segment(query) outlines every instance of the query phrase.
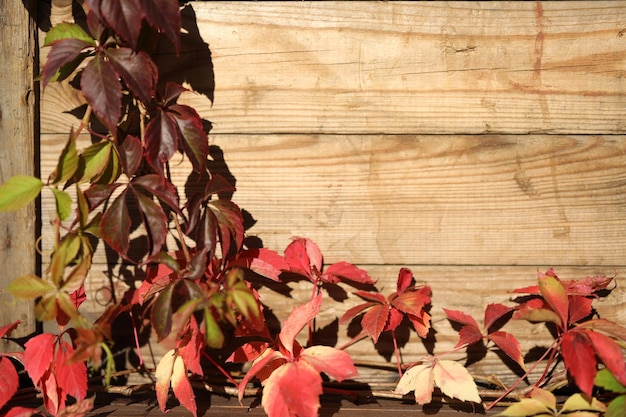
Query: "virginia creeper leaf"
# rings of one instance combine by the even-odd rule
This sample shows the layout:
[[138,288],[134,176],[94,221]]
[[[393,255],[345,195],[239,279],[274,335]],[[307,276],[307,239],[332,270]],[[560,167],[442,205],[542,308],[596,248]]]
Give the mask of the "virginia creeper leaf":
[[465,345],[471,345],[478,342],[482,340],[483,336],[480,330],[472,326],[463,326],[459,331],[459,341],[455,347],[459,347]]
[[366,284],[373,284],[375,283],[364,269],[359,268],[354,265],[347,262],[339,262],[329,266],[324,272],[327,275],[332,275],[341,278],[345,280]]
[[155,92],[157,72],[156,66],[148,54],[142,51],[135,52],[129,48],[119,47],[121,48],[107,48],[104,52],[118,75],[122,78],[131,91],[136,96],[147,106],[149,105]]
[[498,348],[508,356],[522,367],[522,369],[525,369],[525,365],[523,359],[523,357],[519,343],[515,337],[511,334],[503,331],[495,331],[487,335],[488,339],[495,343]]
[[20,406],[16,406],[14,407],[13,407],[4,414],[3,417],[30,417],[36,414],[40,414],[38,409],[29,408]]
[[[135,49],[141,28],[141,23],[144,13],[137,0],[127,0],[123,1],[105,1],[99,2],[100,6],[99,11],[101,16],[112,29]],[[155,5],[151,5],[146,8],[151,8]]]
[[179,199],[176,188],[170,181],[164,181],[162,177],[154,174],[148,174],[135,178],[132,182],[133,187],[140,187],[155,195],[158,199],[167,205],[171,209],[179,213]]
[[433,371],[435,384],[441,389],[442,393],[450,397],[465,401],[469,401],[481,403],[481,400],[475,382],[467,369],[460,364],[456,362],[448,360],[437,360],[434,366]]
[[340,382],[344,380],[356,377],[358,373],[349,354],[347,352],[328,346],[316,346],[318,345],[304,349],[299,357],[304,360],[312,366],[316,371],[324,373]]
[[146,158],[148,162],[157,174],[162,175],[163,169],[163,164],[171,158],[177,149],[178,145],[178,130],[176,122],[173,115],[165,111],[158,110],[146,125],[145,134],[145,140]]
[[363,329],[372,339],[376,344],[386,324],[389,317],[389,306],[385,304],[386,305],[375,305],[362,316],[361,323]]
[[[247,384],[253,378],[258,376],[261,381],[264,381],[271,373],[271,372],[287,362],[286,358],[279,352],[271,348],[269,348],[264,351],[256,358],[240,383],[238,390],[238,398],[241,404]],[[267,367],[270,369],[270,373],[266,374]]]
[[7,336],[10,336],[11,332],[16,328],[17,328],[20,323],[20,320],[18,320],[14,322],[0,327],[0,338]]
[[398,275],[397,284],[397,293],[401,294],[408,289],[411,285],[413,281],[413,274],[411,270],[407,268],[401,268]]
[[434,388],[434,383],[433,362],[428,362],[426,363],[418,364],[408,369],[402,376],[395,389],[395,392],[400,394],[405,395],[412,391],[414,392],[415,402],[421,405],[427,404],[432,401],[432,395]]
[[561,346],[561,351],[566,368],[581,391],[587,395],[591,396],[593,387],[593,382],[597,369],[597,360],[589,339],[581,332],[574,330],[570,330],[563,336]]
[[67,192],[60,190],[56,188],[51,188],[55,199],[56,214],[61,221],[63,221],[67,219],[71,212],[71,208],[72,200],[70,196]]
[[279,337],[282,344],[290,354],[294,353],[293,348],[294,342],[296,337],[304,327],[316,317],[320,310],[322,299],[321,293],[319,294],[306,303],[298,306],[293,309],[288,318],[283,324]]
[[374,302],[366,302],[353,307],[347,310],[342,316],[339,321],[340,325],[346,324],[364,310],[370,307],[379,304]]
[[109,163],[111,157],[112,147],[112,143],[107,140],[103,140],[92,145],[85,149],[81,155],[84,161],[83,171],[79,182],[85,182],[87,181],[94,182],[103,174]]
[[420,316],[425,305],[430,302],[430,298],[426,296],[419,291],[408,291],[400,294],[396,297],[391,299],[391,305],[392,305],[404,313],[411,315]]
[[129,212],[125,201],[127,190],[124,190],[113,202],[102,216],[101,227],[102,237],[108,245],[121,255],[126,256],[130,241],[129,237],[131,221]]
[[204,172],[206,168],[206,163],[209,150],[209,145],[207,133],[204,130],[201,117],[198,114],[192,107],[179,104],[171,105],[169,109],[173,112],[182,140],[179,144],[182,144],[184,152],[192,163],[193,169],[197,172]]
[[623,417],[624,413],[624,410],[626,410],[626,395],[620,395],[609,403],[604,417]]
[[56,288],[52,283],[48,282],[33,274],[27,274],[13,280],[7,287],[8,291],[16,297],[23,299],[34,299],[40,297],[49,292],[56,290]]
[[67,38],[57,40],[52,43],[42,73],[42,86],[44,90],[48,83],[57,77],[58,71],[65,65],[70,63],[80,56],[83,49],[93,46],[94,42],[92,38],[88,41],[81,39]]
[[159,406],[162,412],[166,412],[166,404],[170,387],[170,383],[176,358],[176,351],[173,349],[165,353],[157,365],[155,372],[155,380],[156,378],[155,387],[156,395]]
[[157,28],[167,36],[175,47],[177,54],[180,49],[181,18],[177,3],[169,0],[139,0],[141,7],[144,11],[146,20],[153,26]]
[[481,330],[478,324],[473,317],[463,312],[456,310],[451,310],[444,308],[443,309],[448,319],[476,329]]
[[24,175],[17,175],[10,178],[0,186],[0,212],[14,211],[26,206],[38,196],[45,184],[38,178]]
[[597,355],[620,383],[626,386],[626,363],[620,346],[611,338],[598,332],[590,330],[583,331],[589,339]]
[[73,130],[60,156],[55,170],[51,176],[53,180],[52,185],[67,181],[73,177],[79,165],[79,159],[73,132]]
[[288,270],[289,266],[284,259],[277,253],[271,250],[265,248],[255,249],[248,249],[240,252],[237,258],[231,261],[229,265],[244,267],[262,276],[278,282],[280,281],[279,275],[284,271]]
[[598,371],[594,379],[594,385],[615,393],[626,394],[626,386],[618,381],[608,368],[604,368]]
[[502,304],[493,303],[495,304],[489,304],[485,310],[484,319],[484,329],[489,331],[492,326],[500,319],[504,316],[512,311],[513,309]]
[[122,89],[115,72],[109,62],[105,61],[102,55],[96,55],[86,66],[83,70],[80,83],[82,92],[90,106],[98,117],[108,129],[112,133],[116,135],[117,125],[121,112],[121,105]]
[[592,299],[587,297],[579,296],[570,296],[569,301],[568,314],[570,323],[575,323],[588,317],[592,314]]
[[181,405],[191,412],[194,417],[197,415],[197,408],[195,400],[195,396],[187,375],[187,370],[183,360],[180,356],[176,356],[173,367],[171,379],[171,385],[175,395]]
[[44,333],[34,337],[25,343],[24,358],[24,368],[35,385],[39,384],[46,371],[50,369],[53,360],[55,347],[55,335]]
[[19,380],[17,372],[13,364],[9,358],[0,356],[0,375],[2,375],[2,380],[0,383],[0,410],[10,400],[17,391],[19,387]]
[[71,345],[64,341],[62,341],[56,353],[55,364],[55,375],[58,387],[65,393],[69,394],[77,400],[83,400],[87,393],[87,369],[84,362],[76,362],[70,363],[68,360],[74,350]]
[[205,334],[207,346],[214,348],[220,348],[224,345],[225,337],[210,308],[206,308],[204,316],[205,322]]
[[45,37],[43,46],[52,46],[54,42],[63,39],[75,39],[90,43],[94,47],[96,42],[81,28],[81,26],[75,23],[62,22],[56,24],[50,28]]
[[136,136],[131,135],[127,135],[116,144],[117,151],[118,153],[125,172],[129,177],[133,176],[141,164],[143,152],[141,142]]
[[[563,405],[561,410],[561,414],[572,416],[576,416],[576,411],[590,412],[589,414],[594,416],[597,415],[595,412],[600,413],[606,411],[606,406],[595,398],[592,397],[590,402],[584,397],[581,394],[577,393],[572,395],[567,399]],[[585,414],[581,414],[582,417]]]
[[568,298],[566,290],[558,279],[554,277],[546,275],[545,277],[540,277],[538,280],[540,292],[545,300],[560,318],[560,324],[563,329],[568,325]]
[[265,380],[261,403],[268,417],[316,417],[320,406],[319,397],[322,393],[322,379],[318,372],[309,364],[305,361],[287,362],[276,370]]
[[164,288],[159,294],[152,310],[152,324],[156,332],[159,341],[163,340],[170,332],[172,324],[172,299],[177,282],[173,282]]
[[157,204],[150,198],[139,192],[136,192],[135,195],[137,199],[139,208],[141,212],[143,222],[145,226],[150,243],[150,255],[153,256],[159,253],[166,239],[168,231],[167,226],[167,217],[160,206]]

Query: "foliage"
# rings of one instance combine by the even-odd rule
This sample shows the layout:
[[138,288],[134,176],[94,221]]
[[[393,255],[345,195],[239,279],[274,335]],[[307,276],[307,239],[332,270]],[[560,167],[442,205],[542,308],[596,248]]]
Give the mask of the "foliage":
[[[607,407],[607,415],[613,417],[624,404],[626,365],[621,349],[626,338],[626,328],[595,316],[592,304],[613,283],[613,278],[591,277],[564,282],[551,270],[539,274],[537,285],[513,290],[518,305],[491,304],[486,307],[481,325],[463,311],[444,309],[448,320],[459,326],[459,343],[449,352],[428,355],[408,366],[403,363],[396,333],[404,325],[410,325],[423,340],[431,336],[431,287],[416,284],[411,269],[400,268],[395,290],[385,295],[376,288],[377,281],[361,268],[344,261],[325,266],[321,249],[311,239],[295,236],[282,255],[267,248],[246,247],[243,211],[230,199],[236,188],[212,169],[207,123],[192,107],[178,102],[186,88],[161,77],[153,56],[158,42],[169,42],[178,53],[181,45],[181,20],[178,3],[172,0],[83,0],[84,24],[61,23],[49,30],[44,43],[50,51],[40,78],[44,89],[53,82],[72,81],[88,103],[77,130],[71,130],[53,173],[46,179],[17,175],[0,185],[0,211],[20,210],[43,192],[50,192],[57,206],[52,226],[54,238],[48,269],[40,276],[29,274],[14,279],[7,289],[17,298],[34,301],[37,320],[56,322],[57,331],[30,336],[21,352],[0,353],[0,408],[5,407],[21,386],[16,365],[21,363],[28,378],[40,393],[46,413],[57,416],[82,416],[93,408],[94,398],[87,395],[97,380],[108,389],[115,372],[113,329],[122,318],[129,318],[138,353],[141,323],[147,323],[167,350],[154,371],[156,399],[165,413],[170,392],[194,417],[197,412],[193,382],[206,376],[206,359],[234,385],[241,402],[249,384],[259,381],[263,388],[261,403],[268,416],[317,416],[320,406],[319,396],[327,389],[326,378],[342,381],[357,378],[357,369],[345,348],[369,337],[375,345],[386,331],[393,339],[399,379],[395,392],[399,397],[411,394],[419,405],[431,402],[437,387],[446,397],[480,404],[483,399],[474,378],[459,361],[443,358],[478,344],[501,351],[525,374],[519,379],[534,387],[528,397],[503,411],[503,416],[557,415],[586,416],[604,412],[604,404],[592,397],[595,386],[616,394]],[[136,271],[137,285],[118,298],[93,323],[81,313],[80,305],[88,298],[85,289],[98,243]],[[323,306],[323,294],[339,284],[356,287],[353,294],[364,301],[346,311],[338,322],[360,326],[360,334],[339,348],[315,344],[315,320]],[[310,299],[296,307],[278,329],[269,325],[269,311],[263,304],[256,286],[283,284],[296,276],[313,284]],[[547,367],[538,381],[528,381],[531,372],[540,362],[528,367],[516,336],[502,329],[509,320],[525,320],[550,327],[555,340],[543,355]],[[580,394],[573,394],[558,411],[555,396],[541,387],[560,360]],[[178,153],[188,161],[193,171],[187,184],[172,183],[169,163]],[[238,379],[225,368],[235,363],[249,363],[248,373]],[[7,409],[5,416],[30,416],[40,411],[17,406]],[[20,322],[0,326],[0,336],[7,339]],[[487,409],[509,394],[516,386],[506,388]],[[305,343],[299,335],[307,327],[309,332]],[[92,140],[81,150],[86,135]],[[139,357],[140,371],[147,371]]]

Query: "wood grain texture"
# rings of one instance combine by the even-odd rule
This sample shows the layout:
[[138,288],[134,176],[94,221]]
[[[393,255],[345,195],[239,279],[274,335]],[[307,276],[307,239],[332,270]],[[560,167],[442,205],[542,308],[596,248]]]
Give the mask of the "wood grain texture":
[[[2,54],[0,69],[0,155],[0,184],[15,175],[35,175],[37,169],[35,165],[35,116],[36,96],[34,88],[34,68],[37,53],[36,44],[36,29],[25,6],[35,8],[37,1],[5,0],[0,9],[0,50]],[[36,237],[36,224],[35,205],[31,204],[27,208],[14,212],[0,214],[0,264],[4,270],[0,277],[0,325],[8,324],[17,320],[21,320],[21,326],[11,335],[18,337],[31,333],[35,328],[33,305],[29,302],[17,301],[7,292],[6,287],[14,278],[29,273],[34,273],[37,268],[35,247]],[[15,350],[16,346],[11,343],[1,342],[0,351]]]
[[[619,2],[589,2],[357,2],[196,2],[185,10],[185,42],[181,63],[173,61],[171,52],[164,51],[160,61],[164,73],[174,76],[206,94],[190,95],[188,102],[214,123],[214,133],[555,133],[572,134],[624,133],[626,110],[625,90],[623,81],[626,55],[626,5]],[[51,87],[45,100],[42,115],[46,132],[65,132],[71,116],[58,117],[58,109],[73,110],[78,103],[64,88]]]

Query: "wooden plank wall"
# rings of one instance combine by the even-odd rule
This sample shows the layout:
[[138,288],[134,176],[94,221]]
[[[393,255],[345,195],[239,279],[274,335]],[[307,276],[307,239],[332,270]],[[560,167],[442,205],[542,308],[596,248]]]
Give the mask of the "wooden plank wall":
[[[452,348],[457,339],[441,308],[460,309],[479,318],[487,303],[510,301],[509,289],[533,284],[537,273],[553,266],[562,278],[573,279],[595,274],[617,276],[618,287],[597,306],[601,316],[625,323],[626,242],[626,5],[621,2],[586,2],[193,2],[185,10],[185,45],[181,63],[171,67],[171,74],[200,92],[184,97],[213,123],[210,142],[221,149],[227,169],[238,181],[234,201],[251,213],[257,223],[248,231],[271,249],[282,251],[295,234],[317,240],[328,264],[344,259],[369,270],[385,291],[394,288],[399,267],[406,266],[433,289],[433,317],[437,352]],[[43,96],[41,154],[42,171],[49,172],[71,126],[79,123],[69,112],[83,103],[64,85],[49,87]],[[264,294],[280,319],[311,293],[307,286],[294,284],[289,303],[270,291]],[[547,345],[551,336],[543,329],[517,322],[506,327],[524,339],[523,348]],[[108,283],[104,258],[99,256],[90,281],[92,295],[85,308],[102,309],[96,300],[97,290]],[[317,324],[328,325],[358,300],[351,296],[342,304],[327,298]],[[474,368],[477,374],[497,374],[506,381],[516,377],[492,354]],[[358,359],[384,362],[389,359],[364,342],[349,349]],[[426,351],[414,333],[403,348],[405,361],[416,360]],[[69,8],[57,7],[52,19],[62,20]],[[183,162],[172,171],[180,178],[187,167]],[[340,326],[338,343],[347,340],[346,329]],[[162,64],[173,58],[164,54]]]
[[[34,19],[29,14],[35,7],[35,1],[5,0],[0,10],[0,50],[2,54],[0,64],[0,184],[15,175],[35,175],[38,170],[36,163],[36,95],[35,83],[37,51],[37,31]],[[37,223],[35,204],[31,204],[26,208],[17,212],[0,213],[0,263],[3,267],[3,272],[0,276],[0,326],[20,320],[21,324],[11,335],[15,337],[23,337],[35,331],[34,308],[33,303],[16,301],[5,289],[10,281],[18,276],[36,273],[38,269],[35,246]],[[0,344],[0,352],[17,350],[17,346],[10,342],[3,340]]]

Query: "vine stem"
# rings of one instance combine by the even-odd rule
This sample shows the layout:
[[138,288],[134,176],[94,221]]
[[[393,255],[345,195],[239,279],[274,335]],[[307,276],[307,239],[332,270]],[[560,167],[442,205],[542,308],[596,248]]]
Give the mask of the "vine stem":
[[350,346],[367,337],[367,332],[363,331],[336,349],[340,350],[344,350]]
[[235,387],[239,388],[239,383],[218,363],[209,355],[205,352],[203,352],[203,356],[209,360],[231,383],[235,385]]
[[395,334],[395,329],[391,330],[392,334],[392,338],[394,346],[394,350],[396,358],[397,366],[398,373],[400,378],[402,377],[403,373],[402,366],[402,362],[400,352],[397,341],[396,332]]
[[[519,384],[530,375],[530,374],[548,354],[554,352],[559,341],[557,338],[552,345],[525,373],[522,377],[521,377],[510,387],[501,395],[495,400],[488,405],[485,409],[487,411],[491,409],[503,399],[507,397],[510,393],[514,391]],[[534,385],[536,386],[541,381],[539,381]],[[545,371],[542,377],[542,379],[545,375]]]

